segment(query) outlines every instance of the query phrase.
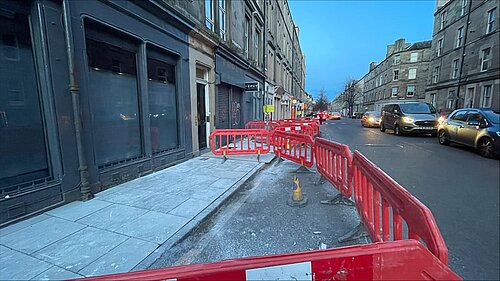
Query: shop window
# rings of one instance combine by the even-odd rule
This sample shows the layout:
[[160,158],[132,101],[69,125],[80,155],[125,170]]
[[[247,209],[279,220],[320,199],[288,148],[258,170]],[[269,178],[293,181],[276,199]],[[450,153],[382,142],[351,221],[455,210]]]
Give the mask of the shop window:
[[157,153],[177,148],[179,146],[177,108],[176,79],[176,74],[175,67],[176,59],[155,48],[148,47],[148,55],[147,59],[148,73],[149,119],[150,117],[151,143],[153,153]]
[[85,26],[87,55],[89,70],[88,92],[90,99],[93,128],[94,154],[96,163],[100,167],[136,158],[142,155],[142,146],[140,130],[140,116],[138,100],[136,59],[137,45],[130,39],[117,33],[109,31],[91,22],[86,22]]
[[[42,117],[42,110],[40,100],[30,28],[28,15],[29,7],[26,7],[26,12],[16,11],[11,11],[6,7],[2,6],[0,14],[0,63],[0,187],[8,186],[39,179],[49,177],[48,161],[46,149],[46,142]],[[0,195],[14,194],[10,192],[6,194],[0,189]]]

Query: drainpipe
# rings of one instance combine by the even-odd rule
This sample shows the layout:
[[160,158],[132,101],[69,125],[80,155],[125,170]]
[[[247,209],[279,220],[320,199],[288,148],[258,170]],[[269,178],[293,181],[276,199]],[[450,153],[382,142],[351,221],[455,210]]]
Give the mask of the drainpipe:
[[63,0],[63,16],[65,31],[66,50],[68,58],[69,80],[69,89],[71,94],[74,119],[75,133],[77,148],[77,156],[79,165],[80,181],[81,179],[80,187],[81,197],[82,201],[86,201],[94,197],[91,190],[89,182],[89,178],[87,162],[84,153],[82,137],[81,114],[79,96],[80,90],[75,78],[74,54],[70,20],[69,0]]
[[[462,74],[466,52],[466,47],[467,37],[469,25],[472,2],[470,0],[468,10],[467,19],[464,32],[464,41],[462,47],[462,55],[460,64],[458,85],[457,90],[457,100],[455,104],[454,109],[458,109],[458,103],[460,96],[460,88],[462,80]],[[464,98],[464,103],[465,101],[465,96]]]

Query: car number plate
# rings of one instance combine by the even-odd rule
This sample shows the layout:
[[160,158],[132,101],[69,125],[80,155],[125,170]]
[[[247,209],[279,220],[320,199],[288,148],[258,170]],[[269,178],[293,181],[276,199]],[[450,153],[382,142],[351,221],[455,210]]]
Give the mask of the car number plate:
[[418,129],[425,130],[431,130],[435,128],[431,127],[418,127]]

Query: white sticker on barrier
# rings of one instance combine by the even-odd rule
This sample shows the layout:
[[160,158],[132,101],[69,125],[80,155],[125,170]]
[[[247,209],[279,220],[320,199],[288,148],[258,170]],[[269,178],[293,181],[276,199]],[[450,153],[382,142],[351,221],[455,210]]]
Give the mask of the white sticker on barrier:
[[285,131],[289,132],[290,130],[291,132],[291,128],[289,127],[285,127]]
[[301,130],[301,126],[295,126],[295,129],[296,131],[300,131]]
[[312,269],[311,262],[303,262],[299,263],[283,265],[268,267],[246,270],[246,281],[253,280],[305,280],[312,281]]

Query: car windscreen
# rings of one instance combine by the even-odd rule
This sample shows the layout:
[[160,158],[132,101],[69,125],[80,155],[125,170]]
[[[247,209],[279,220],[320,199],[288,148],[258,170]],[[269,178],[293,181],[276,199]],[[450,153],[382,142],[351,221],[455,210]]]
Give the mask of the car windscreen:
[[400,104],[401,111],[408,114],[435,114],[436,110],[432,105],[424,103],[409,103],[405,104]]
[[496,124],[500,124],[500,110],[485,110],[484,113],[489,121],[490,121]]
[[381,113],[379,112],[370,112],[369,115],[375,117],[380,117],[381,115]]

